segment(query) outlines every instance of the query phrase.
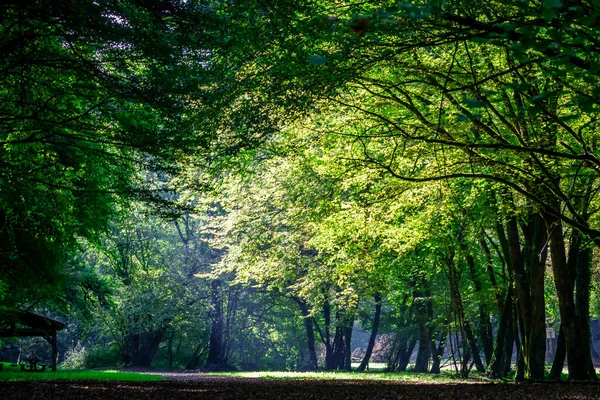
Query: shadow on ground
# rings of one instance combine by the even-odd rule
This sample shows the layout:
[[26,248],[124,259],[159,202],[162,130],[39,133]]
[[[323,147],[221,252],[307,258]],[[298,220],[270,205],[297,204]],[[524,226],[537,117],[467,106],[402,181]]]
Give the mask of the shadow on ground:
[[448,399],[459,400],[493,398],[502,399],[600,399],[600,385],[572,383],[519,384],[487,383],[426,384],[372,381],[274,380],[212,377],[199,376],[190,376],[185,380],[154,382],[92,382],[82,381],[72,382],[56,381],[0,382],[0,391],[3,399],[42,399],[47,400],[84,399],[88,400],[105,399],[210,399],[325,399],[329,400],[354,399]]

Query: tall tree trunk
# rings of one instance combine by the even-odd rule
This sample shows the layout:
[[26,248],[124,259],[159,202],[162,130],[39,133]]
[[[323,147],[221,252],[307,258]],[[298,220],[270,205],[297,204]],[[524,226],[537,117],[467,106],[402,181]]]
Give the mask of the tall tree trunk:
[[164,335],[164,330],[157,331],[159,332],[147,333],[137,335],[139,339],[138,344],[137,352],[134,353],[132,359],[132,365],[136,367],[142,367],[146,368],[150,366],[155,357]]
[[[506,294],[506,298],[502,307],[502,312],[499,323],[496,344],[494,351],[493,360],[488,367],[488,372],[491,378],[497,379],[506,377],[505,373],[510,367],[512,354],[512,350],[514,345],[513,329],[512,322],[514,317],[513,314],[513,290],[509,287]],[[506,348],[511,348],[509,353]]]
[[546,340],[546,327],[544,279],[547,254],[547,233],[543,218],[536,212],[531,216],[530,229],[533,231],[532,236],[528,266],[531,285],[531,322],[529,336],[527,343],[526,354],[526,366],[525,377],[528,379],[539,380],[544,380],[545,364]]
[[352,325],[348,326],[342,328],[343,335],[344,341],[344,346],[343,361],[341,367],[341,369],[348,371],[352,371],[351,362],[351,341],[353,329]]
[[[517,324],[521,333],[519,342],[522,347],[520,350],[522,355],[526,357],[527,353],[526,349],[528,348],[532,321],[530,288],[528,275],[525,270],[523,255],[522,255],[517,222],[515,215],[509,217],[506,223],[506,230],[509,249],[509,258],[514,276],[517,297],[518,313]],[[526,374],[528,361],[524,359],[525,369],[524,373]]]
[[[517,350],[517,358],[516,373],[515,380],[518,382],[522,382],[525,378],[525,371],[526,371],[524,355],[524,347],[521,343],[520,335],[517,332],[514,337],[515,337],[515,343]],[[515,322],[515,325],[518,325],[520,323]],[[519,329],[515,329],[516,332]]]
[[124,341],[123,352],[123,360],[126,365],[134,365],[137,361],[137,354],[139,353],[140,341],[140,333],[128,333],[125,337]]
[[411,335],[407,341],[407,345],[402,353],[400,354],[398,368],[396,372],[402,372],[406,371],[408,365],[413,352],[416,346],[417,340],[417,335]]
[[453,255],[447,259],[447,265],[449,269],[450,293],[451,301],[463,333],[462,337],[463,343],[466,339],[467,346],[463,347],[465,348],[469,347],[474,362],[478,372],[483,373],[486,371],[481,360],[475,337],[472,330],[469,322],[465,317],[464,308],[462,302],[462,298],[458,286],[460,278],[460,274],[457,270],[454,262]]
[[[586,249],[582,250],[582,236],[580,232],[574,230],[571,235],[568,254],[567,265],[569,272],[570,280],[575,282],[575,287],[579,283],[580,287],[575,290],[576,296],[575,298],[579,324],[583,327],[582,332],[583,336],[587,335],[590,340],[589,325],[589,275],[590,249]],[[550,379],[560,379],[566,358],[566,349],[565,336],[561,325],[557,342],[555,356],[550,374]],[[596,376],[593,364],[589,366],[592,379]]]
[[581,235],[579,232],[573,232],[573,234],[579,236],[580,246],[579,254],[576,265],[575,292],[575,302],[577,313],[578,323],[583,340],[589,343],[590,355],[587,367],[589,371],[590,379],[597,380],[597,377],[591,354],[593,350],[591,343],[590,318],[589,308],[590,288],[591,274],[590,270],[591,256],[591,249],[587,247],[583,248]]
[[501,317],[500,324],[497,335],[494,364],[490,369],[492,376],[497,378],[506,377],[509,373],[511,368],[513,351],[517,340],[517,309],[516,305],[517,297],[516,285],[515,281],[516,277],[513,268],[511,258],[511,247],[507,238],[507,234],[502,224],[497,221],[496,228],[496,232],[499,240],[502,257],[504,260],[505,274],[507,278],[507,287],[505,300],[501,307]]
[[441,372],[440,367],[441,361],[444,353],[447,340],[447,329],[443,329],[440,333],[437,349],[434,341],[430,342],[431,348],[431,352],[433,361],[431,366],[430,373],[434,374],[438,374]]
[[331,308],[329,303],[327,299],[326,299],[323,305],[323,312],[325,325],[324,327],[325,331],[325,335],[323,339],[326,350],[325,358],[326,370],[331,370],[335,369],[334,350],[331,341]]
[[[344,339],[343,328],[338,326],[336,330],[332,346],[332,355],[333,353],[332,360],[330,366],[330,370],[337,370],[342,369],[345,345],[344,347]],[[338,318],[335,319],[338,320]]]
[[313,371],[317,371],[317,355],[316,353],[315,342],[313,320],[310,315],[307,303],[302,299],[298,297],[294,296],[293,299],[299,306],[304,323],[307,339],[307,347],[309,355],[309,359],[307,364],[304,367],[305,370]]
[[552,268],[558,296],[561,325],[565,338],[569,373],[569,379],[576,380],[588,380],[595,379],[590,370],[591,358],[589,343],[582,331],[577,313],[573,291],[574,284],[567,264],[562,226],[562,222],[548,211],[544,216],[549,234],[551,250]]
[[172,330],[168,340],[167,355],[169,369],[173,369],[174,358],[173,345],[174,335],[175,335],[173,330]]
[[564,366],[566,358],[566,352],[565,337],[561,326],[559,332],[556,346],[555,355],[550,373],[549,378],[553,380],[560,380],[561,376]]
[[224,325],[223,316],[223,300],[221,290],[221,280],[215,279],[211,283],[211,308],[210,312],[211,322],[211,328],[209,341],[208,354],[206,362],[207,366],[221,366],[224,364],[223,343],[223,329]]
[[[507,330],[503,355],[503,362],[504,368],[502,371],[502,376],[505,377],[509,375],[512,365],[512,358],[515,347],[518,347],[517,338],[516,318],[515,316],[516,312],[516,307],[512,303],[511,308],[513,309],[511,313],[512,317],[509,322]],[[513,298],[514,300],[514,293]]]
[[419,329],[419,345],[415,364],[414,371],[423,373],[428,372],[430,355],[431,335],[431,330],[429,324],[434,316],[429,313],[433,311],[431,306],[430,308],[431,298],[429,291],[429,282],[423,279],[420,283],[424,286],[424,290],[416,290],[414,293],[414,302],[416,305],[417,321]]
[[374,347],[379,327],[380,322],[381,308],[381,295],[378,293],[374,295],[375,305],[375,313],[373,323],[369,340],[365,354],[357,370],[359,372],[365,371],[371,357]]

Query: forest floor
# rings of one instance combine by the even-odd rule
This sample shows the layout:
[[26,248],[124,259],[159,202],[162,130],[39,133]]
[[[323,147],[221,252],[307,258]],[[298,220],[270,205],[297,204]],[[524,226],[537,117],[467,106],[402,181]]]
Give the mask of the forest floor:
[[354,399],[458,399],[462,400],[487,398],[512,399],[600,399],[600,385],[577,383],[522,383],[458,382],[454,383],[444,382],[435,383],[430,381],[426,383],[384,380],[271,379],[228,377],[197,373],[193,374],[173,373],[166,376],[167,380],[155,382],[42,381],[0,382],[0,399],[42,399],[49,400],[82,399],[90,400],[109,399],[187,399],[198,398],[210,400],[249,399],[325,399],[329,400]]

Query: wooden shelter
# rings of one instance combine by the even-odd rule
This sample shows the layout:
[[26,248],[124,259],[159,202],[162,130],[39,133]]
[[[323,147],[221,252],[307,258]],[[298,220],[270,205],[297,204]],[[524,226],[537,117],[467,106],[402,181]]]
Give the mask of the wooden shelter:
[[18,312],[15,319],[11,321],[0,330],[0,337],[42,337],[52,345],[52,363],[51,365],[52,371],[56,371],[57,361],[57,332],[63,329],[65,325],[60,321],[29,311]]

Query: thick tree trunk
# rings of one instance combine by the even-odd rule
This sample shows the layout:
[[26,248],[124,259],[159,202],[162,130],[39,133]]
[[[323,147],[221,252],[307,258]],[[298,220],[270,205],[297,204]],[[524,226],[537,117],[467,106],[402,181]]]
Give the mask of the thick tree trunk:
[[344,333],[342,327],[336,327],[335,335],[332,346],[332,355],[330,365],[330,370],[336,370],[343,369],[343,362],[345,345],[344,344]]
[[[591,248],[582,248],[582,246],[580,242],[580,250],[576,265],[575,292],[575,302],[577,313],[578,323],[583,340],[589,343],[590,355],[587,366],[589,371],[590,379],[597,380],[597,375],[593,364],[592,355],[593,349],[591,344],[590,319],[589,306],[591,274],[590,268],[591,258]],[[573,232],[579,236],[581,242],[581,234],[578,232]]]
[[430,351],[430,347],[431,341],[429,328],[424,324],[419,324],[419,344],[416,361],[415,362],[414,372],[424,373],[428,372],[429,365]]
[[363,372],[368,365],[375,343],[379,327],[380,322],[381,308],[381,295],[376,293],[374,297],[375,303],[375,313],[373,323],[369,340],[367,347],[366,352],[357,370],[359,372]]
[[298,297],[293,297],[293,299],[298,305],[300,309],[304,324],[306,333],[308,354],[309,355],[307,364],[304,367],[305,370],[313,371],[317,371],[317,357],[315,345],[314,329],[313,320],[310,315],[307,303],[302,299]]
[[[528,348],[531,329],[532,316],[531,309],[531,299],[529,282],[529,278],[525,271],[524,261],[521,249],[517,221],[515,216],[511,216],[507,221],[507,226],[506,230],[509,249],[509,258],[514,276],[519,314],[519,329],[521,333],[520,343],[523,350]],[[527,354],[526,350],[521,353]]]
[[136,354],[139,352],[140,342],[140,335],[137,333],[130,333],[125,336],[124,340],[123,353],[123,361],[125,365],[133,365],[136,358]]
[[328,370],[344,370],[351,371],[351,345],[352,327],[345,327],[337,327],[332,346],[332,354],[329,359]]
[[566,358],[566,352],[565,337],[561,326],[559,331],[553,363],[550,373],[549,378],[553,380],[560,380],[561,376],[564,366]]
[[342,328],[343,340],[343,354],[341,366],[340,365],[341,369],[348,371],[352,371],[351,362],[351,341],[353,329],[352,325]]
[[516,217],[512,216],[507,219],[506,226],[510,268],[513,272],[516,290],[518,310],[518,324],[520,335],[519,340],[521,357],[518,364],[518,377],[523,379],[544,380],[545,347],[546,343],[545,330],[545,308],[544,275],[547,252],[546,246],[547,242],[546,228],[543,219],[539,213],[532,213],[522,227],[525,238],[525,245],[522,251]]
[[[512,322],[514,317],[513,314],[513,292],[511,287],[507,291],[506,298],[502,307],[502,312],[499,323],[496,344],[494,351],[493,360],[488,368],[488,372],[491,378],[497,379],[500,378],[505,378],[507,369],[510,369],[512,351],[514,344],[513,329]],[[510,351],[506,350],[510,347]]]
[[330,330],[331,322],[331,305],[326,301],[323,306],[323,311],[325,322],[325,335],[319,330],[323,342],[326,348],[325,361],[327,370],[351,370],[351,346],[352,328],[354,321],[354,315],[344,320],[341,319],[341,312],[337,310],[335,319],[337,325],[332,342]]
[[544,215],[549,234],[551,250],[552,268],[558,297],[561,322],[561,327],[564,334],[568,360],[569,380],[589,380],[597,378],[590,372],[591,357],[589,343],[582,331],[577,313],[573,291],[574,284],[568,267],[566,258],[562,225],[561,221],[549,213]]
[[524,347],[521,343],[520,336],[517,334],[515,334],[515,343],[517,350],[517,360],[515,380],[518,382],[524,381],[525,377],[525,362],[524,355],[523,351]]
[[411,335],[407,342],[407,345],[402,353],[400,354],[398,367],[396,372],[402,372],[406,371],[408,365],[413,352],[416,346],[417,340],[417,335]]
[[439,339],[438,343],[437,348],[434,342],[430,342],[431,348],[431,352],[433,361],[431,366],[430,373],[434,374],[438,374],[441,372],[440,367],[442,358],[444,353],[447,340],[447,329],[442,329]]
[[429,324],[433,317],[429,312],[432,308],[428,306],[431,301],[427,281],[423,280],[421,283],[424,287],[423,291],[417,290],[414,293],[414,302],[417,315],[417,321],[419,329],[419,343],[417,357],[415,363],[414,371],[424,373],[428,371],[430,354],[431,333]]
[[125,360],[131,365],[137,367],[149,367],[153,360],[157,352],[164,335],[164,330],[151,333],[137,333],[128,335],[125,341]]
[[505,377],[509,374],[511,367],[513,351],[518,333],[517,322],[517,308],[515,305],[517,297],[517,293],[514,287],[516,278],[513,269],[511,258],[511,249],[504,226],[499,221],[495,226],[504,260],[505,274],[507,277],[507,287],[505,300],[499,308],[501,309],[501,317],[496,344],[494,364],[490,370],[493,377]]
[[479,373],[485,373],[485,368],[482,362],[477,345],[475,337],[468,321],[465,320],[464,325],[464,329],[468,344],[473,357],[474,364],[476,368]]
[[535,380],[543,380],[545,368],[546,337],[544,275],[547,256],[547,234],[545,225],[542,217],[538,213],[534,213],[531,219],[531,229],[533,230],[531,248],[531,252],[528,263],[531,286],[531,322],[525,357],[526,365],[525,378]]

